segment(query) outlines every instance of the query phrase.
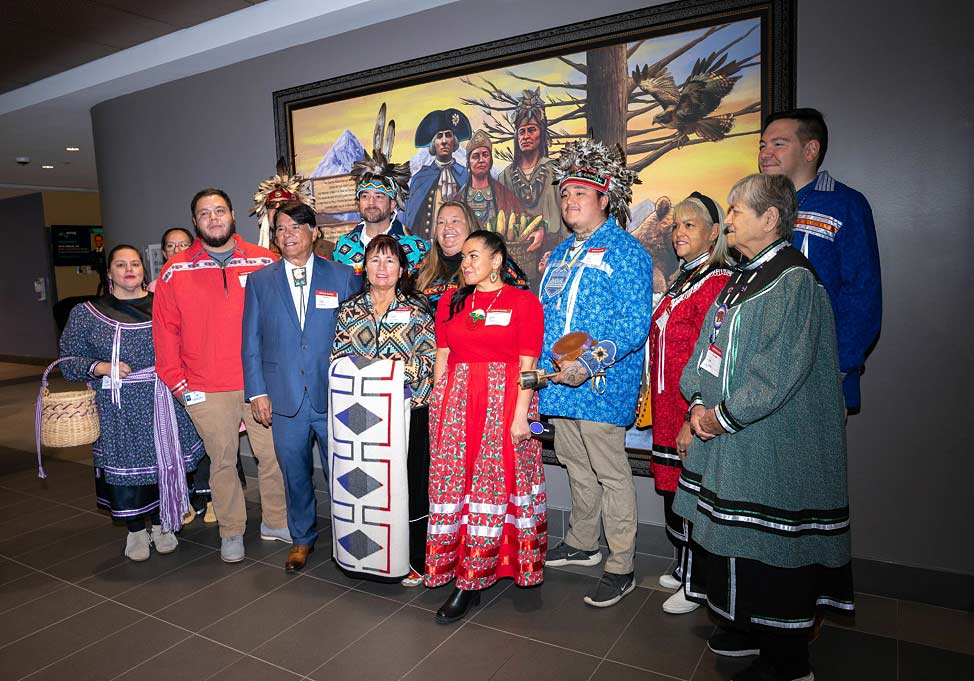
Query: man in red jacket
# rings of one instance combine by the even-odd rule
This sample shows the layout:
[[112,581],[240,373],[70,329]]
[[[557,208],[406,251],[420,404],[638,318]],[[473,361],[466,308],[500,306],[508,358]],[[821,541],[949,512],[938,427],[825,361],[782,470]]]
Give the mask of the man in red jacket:
[[229,196],[221,190],[209,188],[197,193],[190,204],[197,238],[189,248],[170,259],[162,270],[155,293],[153,332],[157,374],[185,405],[211,457],[210,492],[220,527],[222,560],[234,563],[244,559],[243,535],[246,528],[246,510],[243,492],[236,470],[240,419],[244,420],[257,463],[262,511],[261,538],[291,542],[287,524],[283,479],[274,451],[271,430],[255,422],[250,405],[244,401],[241,354],[244,295],[248,274],[277,260],[269,250],[243,241],[236,233],[235,216]]

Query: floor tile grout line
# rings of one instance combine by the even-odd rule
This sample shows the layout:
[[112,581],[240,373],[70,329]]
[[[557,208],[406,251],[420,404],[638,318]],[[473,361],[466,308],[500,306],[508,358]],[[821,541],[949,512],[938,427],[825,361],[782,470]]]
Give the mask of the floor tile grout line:
[[370,633],[375,630],[407,607],[407,605],[403,603],[395,610],[375,624],[375,625],[364,632],[357,638],[335,653],[329,658],[307,673],[304,677],[310,678],[312,674],[320,669],[339,656],[343,652],[360,641]]
[[143,665],[153,660],[169,651],[187,641],[193,638],[194,634],[191,633],[164,649],[157,652],[157,653],[133,666],[120,672],[106,681],[114,681]]
[[575,649],[555,643],[534,638],[530,636],[509,631],[495,626],[482,624],[474,621],[468,623],[473,625],[511,636],[561,650],[579,654],[598,660],[603,660],[601,656],[588,652]]
[[[305,578],[302,574],[288,580],[228,613],[222,617],[207,625],[202,631],[210,628],[218,624],[226,619],[255,604],[278,591],[296,583],[298,579]],[[251,565],[246,568],[233,574],[240,574],[247,570],[260,566],[265,567],[274,567],[267,564],[254,561]]]
[[144,616],[129,624],[81,647],[34,670],[27,675],[20,677],[19,681],[23,681],[56,664],[114,636],[123,632],[148,618],[148,616]]
[[[0,611],[0,616],[2,616],[9,612],[30,604],[63,590],[67,588],[70,584],[62,584],[59,588],[48,591],[41,595]],[[14,583],[23,579],[33,576],[33,574],[31,574],[4,584],[3,586]],[[37,574],[42,574],[44,573],[37,572]]]
[[273,641],[301,624],[305,621],[341,598],[352,590],[350,587],[335,584],[326,580],[320,580],[333,585],[342,586],[345,590],[303,617],[265,641],[257,647],[261,647]]
[[399,677],[397,681],[401,681],[415,670],[434,654],[437,650],[443,646],[467,626],[471,623],[463,620],[460,625],[442,641]]
[[[65,522],[72,518],[69,516],[46,524],[32,527],[22,532],[6,537],[0,541],[0,543],[6,543],[22,537],[27,534],[41,530]],[[77,532],[45,544],[32,548],[29,552],[49,547],[64,540],[98,528],[97,526],[92,528],[82,529]],[[76,512],[76,514],[83,513],[89,515],[100,516],[103,514],[83,510],[72,507],[67,507]],[[8,554],[0,553],[0,557],[9,558],[13,557]]]
[[49,623],[41,627],[8,642],[0,643],[0,650],[4,649],[34,635],[59,624],[67,620],[82,614],[99,606],[108,601],[102,597],[104,601],[95,603],[83,609]]
[[[690,680],[694,679],[706,654],[709,646],[705,644],[705,645],[699,656],[697,661],[689,677]],[[716,631],[718,627],[714,626],[713,627],[708,638],[713,635]]]
[[[125,595],[136,589],[142,588],[151,584],[157,580],[170,575],[186,567],[194,564],[213,555],[214,554],[204,554],[172,569],[162,573],[140,584],[135,585],[118,593],[111,597],[105,597],[113,600],[117,598]],[[238,572],[238,570],[210,583],[180,599],[180,601],[204,589],[213,584],[218,583]],[[81,587],[82,582],[91,579],[101,573],[99,572],[74,585]],[[103,571],[104,572],[118,568],[126,563],[121,563]]]
[[607,649],[605,653],[602,657],[603,662],[607,659],[609,655],[623,637],[625,633],[645,607],[653,600],[653,595],[649,594],[644,600],[640,607],[636,609],[632,616],[609,647]]

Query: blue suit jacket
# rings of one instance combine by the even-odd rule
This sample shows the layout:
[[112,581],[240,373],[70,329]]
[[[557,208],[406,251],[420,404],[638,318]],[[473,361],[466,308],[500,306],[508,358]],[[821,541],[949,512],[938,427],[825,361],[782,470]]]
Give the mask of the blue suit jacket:
[[351,268],[314,256],[311,275],[307,290],[308,304],[303,332],[300,326],[292,298],[283,259],[249,275],[246,287],[242,334],[242,358],[246,399],[264,394],[270,397],[273,412],[289,418],[298,412],[306,391],[316,412],[327,412],[327,378],[339,307],[331,309],[316,309],[315,291],[335,292],[339,303],[360,291],[361,281]]

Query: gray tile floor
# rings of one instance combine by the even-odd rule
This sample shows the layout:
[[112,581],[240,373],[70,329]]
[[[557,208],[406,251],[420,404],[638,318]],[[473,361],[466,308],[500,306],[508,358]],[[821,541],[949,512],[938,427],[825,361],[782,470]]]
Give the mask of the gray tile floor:
[[[360,681],[407,679],[600,681],[725,680],[749,662],[717,658],[704,646],[715,625],[704,611],[677,617],[663,614],[659,607],[668,594],[655,581],[671,564],[670,558],[637,554],[638,589],[612,609],[588,609],[580,599],[596,582],[600,568],[549,569],[542,587],[523,591],[504,582],[490,589],[481,605],[464,621],[450,627],[434,624],[433,613],[449,592],[349,580],[332,563],[327,528],[305,573],[287,576],[281,568],[288,546],[260,540],[256,533],[259,517],[252,479],[248,490],[249,530],[245,538],[247,560],[231,566],[220,562],[218,530],[199,519],[182,531],[178,551],[136,565],[123,557],[125,530],[94,509],[92,468],[73,461],[47,459],[48,480],[38,480],[30,452],[0,445],[0,680],[143,681],[266,681],[300,679]],[[974,614],[862,594],[856,621],[830,621],[810,650],[819,681],[941,681],[974,679]]]

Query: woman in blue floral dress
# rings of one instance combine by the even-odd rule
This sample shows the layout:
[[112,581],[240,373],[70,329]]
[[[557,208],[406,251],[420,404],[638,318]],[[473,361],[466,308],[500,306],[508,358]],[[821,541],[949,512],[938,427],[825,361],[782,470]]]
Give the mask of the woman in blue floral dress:
[[188,505],[185,473],[194,469],[206,450],[186,412],[155,376],[152,336],[152,294],[148,293],[141,255],[133,246],[119,245],[110,252],[108,262],[109,294],[73,308],[60,342],[61,358],[72,358],[59,364],[68,381],[86,381],[95,389],[100,421],[100,436],[93,447],[97,507],[109,510],[114,520],[125,521],[129,531],[124,555],[136,562],[150,558],[150,544],[160,553],[174,552],[178,543],[174,534]]

